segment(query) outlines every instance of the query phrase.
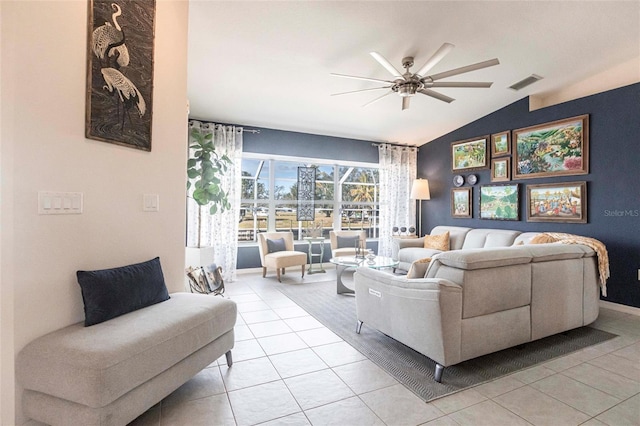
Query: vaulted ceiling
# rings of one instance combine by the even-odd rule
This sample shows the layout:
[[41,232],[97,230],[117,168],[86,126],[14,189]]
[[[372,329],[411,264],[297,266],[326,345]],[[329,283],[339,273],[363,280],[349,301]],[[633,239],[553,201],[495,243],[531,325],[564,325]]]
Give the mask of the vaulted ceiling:
[[[188,90],[191,117],[215,121],[360,139],[421,145],[528,95],[545,96],[626,63],[638,64],[638,78],[640,82],[640,2],[592,1],[382,1],[252,2],[192,1],[189,14]],[[492,81],[492,88],[438,88],[438,92],[456,99],[451,104],[419,94],[412,98],[410,109],[401,111],[401,97],[392,94],[366,107],[361,106],[382,94],[382,90],[335,96],[330,94],[381,86],[374,82],[340,78],[329,75],[336,73],[392,80],[391,75],[368,54],[376,50],[402,71],[402,57],[415,56],[414,73],[446,41],[456,47],[432,68],[432,74],[494,58],[501,60],[499,65],[448,78],[441,81]],[[535,73],[545,78],[519,91],[507,87]]]

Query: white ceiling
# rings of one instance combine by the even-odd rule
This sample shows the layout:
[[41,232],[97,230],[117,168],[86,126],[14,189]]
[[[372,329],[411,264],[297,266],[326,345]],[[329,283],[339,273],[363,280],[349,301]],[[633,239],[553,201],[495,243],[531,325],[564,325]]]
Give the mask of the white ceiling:
[[[211,1],[191,0],[189,15],[188,92],[191,117],[222,122],[359,139],[421,145],[528,95],[544,96],[640,56],[640,1],[529,1],[489,2],[484,1],[278,2]],[[457,99],[450,104],[422,95],[413,97],[410,110],[402,111],[400,96],[393,94],[365,108],[361,106],[383,93],[379,90],[334,97],[332,93],[375,87],[376,83],[329,76],[334,72],[389,80],[391,75],[368,54],[377,50],[399,69],[404,56],[415,56],[414,73],[445,41],[454,44],[456,48],[431,70],[432,74],[498,57],[500,65],[449,78],[441,81],[494,81],[492,88],[442,88],[437,91]],[[517,93],[507,87],[533,73],[545,78]]]

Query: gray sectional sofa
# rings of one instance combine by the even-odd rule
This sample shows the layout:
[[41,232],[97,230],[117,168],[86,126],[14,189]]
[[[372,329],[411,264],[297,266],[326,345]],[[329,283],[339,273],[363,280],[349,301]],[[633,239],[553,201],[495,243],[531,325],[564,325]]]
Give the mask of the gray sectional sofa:
[[432,231],[440,233],[450,230],[452,251],[428,253],[428,249],[404,245],[398,252],[405,266],[413,259],[432,257],[424,278],[411,279],[383,271],[360,267],[354,276],[355,283],[358,330],[364,325],[374,328],[423,354],[436,362],[435,380],[441,381],[444,367],[487,354],[589,324],[596,320],[599,312],[599,280],[597,260],[594,250],[584,245],[546,244],[526,244],[534,234],[522,234],[517,231],[474,229],[455,227],[437,227]]

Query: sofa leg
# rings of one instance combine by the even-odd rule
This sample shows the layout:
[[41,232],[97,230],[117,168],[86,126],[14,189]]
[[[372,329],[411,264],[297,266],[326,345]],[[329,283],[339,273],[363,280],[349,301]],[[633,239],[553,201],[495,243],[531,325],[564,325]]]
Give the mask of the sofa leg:
[[280,283],[281,281],[281,269],[279,268],[277,268],[277,279]]
[[266,276],[266,274],[267,268],[265,267],[262,268],[263,275],[262,275],[264,279]]
[[359,320],[357,321],[356,332],[358,334],[360,334],[363,323],[363,322]]
[[305,270],[305,266],[307,266],[303,264],[302,267],[302,278],[304,278]]
[[233,363],[232,357],[232,353],[231,350],[230,350],[225,353],[226,361],[228,367],[231,367]]
[[441,364],[436,363],[435,370],[435,381],[439,383],[443,382],[442,381],[442,377],[444,369],[444,366],[440,365]]

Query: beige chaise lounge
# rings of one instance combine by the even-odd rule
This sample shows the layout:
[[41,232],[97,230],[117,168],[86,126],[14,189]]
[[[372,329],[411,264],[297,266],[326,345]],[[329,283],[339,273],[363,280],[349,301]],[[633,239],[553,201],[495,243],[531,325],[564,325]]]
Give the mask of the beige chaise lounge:
[[[363,324],[376,329],[436,361],[435,379],[441,381],[443,368],[466,360],[586,325],[596,320],[599,312],[599,285],[598,262],[594,251],[585,245],[539,244],[510,245],[506,247],[488,247],[491,241],[502,240],[505,234],[499,231],[495,238],[487,229],[477,233],[478,244],[484,239],[484,248],[452,250],[434,254],[424,278],[409,279],[405,277],[367,268],[359,268],[355,275],[358,333]],[[511,242],[527,241],[530,235],[514,236]],[[452,245],[465,246],[465,241],[455,241]]]

